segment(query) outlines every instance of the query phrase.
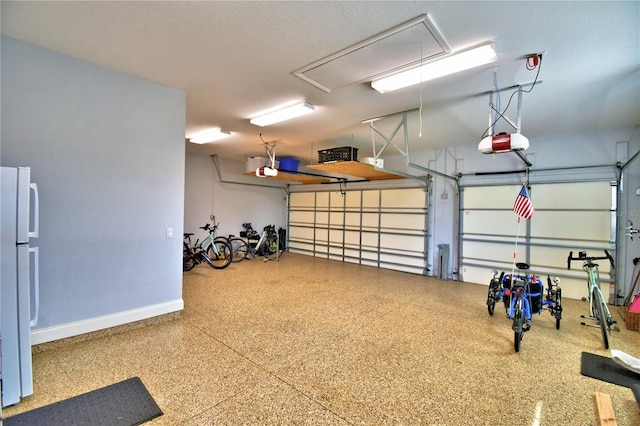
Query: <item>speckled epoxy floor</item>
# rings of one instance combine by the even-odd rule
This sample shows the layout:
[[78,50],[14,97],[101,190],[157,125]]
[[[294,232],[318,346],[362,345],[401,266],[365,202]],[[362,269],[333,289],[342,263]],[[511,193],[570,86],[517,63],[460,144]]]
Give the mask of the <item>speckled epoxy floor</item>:
[[[493,318],[486,313],[486,286],[433,279],[415,275],[287,253],[278,262],[246,261],[218,271],[202,265],[184,275],[185,310],[176,319],[83,340],[75,339],[34,348],[35,394],[16,406],[2,411],[5,417],[139,375],[165,414],[149,423],[161,425],[255,424],[532,425],[538,408],[541,425],[598,425],[594,392],[610,394],[619,425],[640,425],[639,408],[630,389],[580,375],[581,351],[606,355],[597,329],[580,326],[580,315],[588,309],[584,302],[565,299],[561,330],[555,330],[555,321],[546,311],[534,318],[532,330],[525,334],[520,354],[514,352],[510,322],[498,307]],[[629,331],[620,323],[622,331],[611,336],[612,347],[640,357],[640,333]]]

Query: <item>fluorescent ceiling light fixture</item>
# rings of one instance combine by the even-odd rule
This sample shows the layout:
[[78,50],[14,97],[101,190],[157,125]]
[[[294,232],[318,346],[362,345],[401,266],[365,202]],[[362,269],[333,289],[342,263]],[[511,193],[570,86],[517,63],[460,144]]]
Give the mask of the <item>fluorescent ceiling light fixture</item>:
[[487,43],[474,48],[457,53],[398,73],[372,81],[371,86],[380,93],[384,93],[413,85],[447,75],[489,63],[498,59],[492,43]]
[[284,108],[278,109],[256,117],[250,120],[250,123],[261,127],[266,126],[287,120],[311,113],[315,110],[314,106],[306,102],[295,104]]
[[221,130],[220,128],[212,128],[205,131],[192,136],[189,140],[191,143],[202,144],[215,141],[222,139],[231,135],[232,134],[228,131]]

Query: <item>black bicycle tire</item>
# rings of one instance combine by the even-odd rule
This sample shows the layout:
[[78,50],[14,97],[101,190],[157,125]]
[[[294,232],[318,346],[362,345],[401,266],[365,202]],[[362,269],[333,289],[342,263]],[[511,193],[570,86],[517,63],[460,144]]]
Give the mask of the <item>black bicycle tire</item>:
[[560,329],[560,323],[562,316],[562,309],[561,294],[561,290],[562,289],[558,288],[556,290],[556,294],[554,304],[555,313],[556,321],[556,329]]
[[[223,269],[229,266],[233,258],[232,249],[227,239],[223,237],[218,237],[213,240],[213,242],[206,247],[205,260],[212,268],[217,269]],[[220,250],[220,254],[216,253],[213,249],[214,243]]]
[[489,285],[488,293],[487,298],[487,306],[488,312],[490,316],[493,316],[495,310],[495,306],[496,302],[494,293],[495,291],[495,284],[494,286],[495,279],[492,279]]
[[233,257],[232,258],[232,262],[236,263],[240,262],[246,258],[247,258],[248,248],[246,241],[241,238],[230,238],[228,241],[232,248]]
[[523,332],[514,332],[514,349],[516,353],[520,351],[521,347]]
[[267,236],[263,244],[264,249],[264,258],[272,260],[278,257],[278,252],[279,250],[277,237],[275,236]]
[[195,267],[197,263],[195,260],[194,256],[191,254],[183,254],[183,271],[186,272],[191,270]]
[[523,313],[521,305],[522,301],[521,296],[518,296],[518,299],[515,304],[514,317],[514,349],[516,353],[520,351],[522,342],[523,332],[522,328],[523,326]]
[[599,321],[605,350],[606,349],[609,349],[608,330],[608,325],[607,318],[605,315],[604,303],[599,292],[595,291],[594,293],[593,302],[595,305],[596,310],[595,315],[597,313],[598,318],[595,318]]

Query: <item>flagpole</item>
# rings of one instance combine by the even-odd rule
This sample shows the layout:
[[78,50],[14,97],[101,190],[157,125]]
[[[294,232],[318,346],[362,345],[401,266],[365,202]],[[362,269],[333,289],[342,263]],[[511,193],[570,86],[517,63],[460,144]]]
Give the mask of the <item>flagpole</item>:
[[521,218],[522,217],[518,216],[517,223],[517,227],[513,257],[511,280],[512,287],[513,285],[516,261],[517,249],[519,234],[519,230],[520,226]]
[[527,182],[524,183],[521,190],[516,199],[513,210],[518,216],[517,227],[513,257],[512,271],[511,276],[511,288],[513,288],[517,252],[517,248],[521,218],[523,217],[530,220],[535,210],[534,209],[530,199],[526,186],[528,182],[528,175],[527,177]]

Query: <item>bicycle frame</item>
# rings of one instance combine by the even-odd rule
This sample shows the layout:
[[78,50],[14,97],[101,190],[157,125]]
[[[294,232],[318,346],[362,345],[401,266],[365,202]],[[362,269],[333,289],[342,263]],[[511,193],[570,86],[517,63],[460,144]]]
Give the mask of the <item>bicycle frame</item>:
[[[278,261],[280,257],[279,243],[278,239],[278,235],[275,230],[275,226],[268,226],[263,229],[260,235],[259,239],[255,246],[251,248],[251,252],[255,257],[255,254],[259,252],[262,246],[268,244],[272,241],[271,237],[275,237],[276,245],[275,250],[272,253],[273,247],[265,247],[263,253],[265,254],[264,259],[265,261],[272,260]],[[269,231],[274,232],[271,236]],[[266,255],[267,253],[271,253],[271,255]],[[275,254],[275,257],[272,255]]]
[[213,237],[210,233],[202,242],[196,241],[193,245],[189,246],[190,240],[189,238],[189,244],[187,241],[183,242],[184,250],[190,251],[194,256],[201,255],[210,263],[211,259],[207,255],[209,245],[212,245],[212,250],[219,256],[220,252],[215,244],[213,244]]
[[[609,349],[609,339],[608,335],[610,331],[619,331],[618,326],[611,326],[617,322],[614,321],[603,294],[600,285],[599,265],[592,261],[602,259],[608,259],[613,269],[615,267],[613,258],[605,248],[605,257],[601,257],[587,256],[586,251],[581,251],[576,259],[573,256],[573,252],[570,252],[567,261],[567,267],[571,270],[571,260],[581,260],[583,263],[583,269],[587,274],[589,312],[588,316],[583,315],[580,317],[594,320],[595,324],[588,324],[581,321],[581,325],[596,327],[601,329],[602,337],[605,349]],[[588,299],[582,298],[585,302]]]
[[[201,229],[208,231],[208,235],[200,242],[196,239],[196,243],[190,246],[190,234],[185,234],[185,239],[189,239],[184,244],[184,251],[189,253],[191,257],[195,260],[196,264],[201,263],[198,261],[202,259],[214,269],[223,269],[227,267],[233,259],[232,249],[226,238],[215,237],[215,227],[211,228],[209,224],[205,224]],[[190,270],[189,265],[185,264],[182,270]],[[223,246],[217,244],[222,242]],[[188,259],[184,255],[183,259]]]
[[[503,279],[511,282],[510,303],[507,312],[508,319],[513,317],[514,301],[513,292],[521,289],[522,295],[526,303],[526,311],[527,313],[526,318],[530,320],[534,313],[538,314],[542,312],[542,308],[546,306],[553,306],[553,302],[549,300],[544,300],[543,296],[544,286],[539,277],[533,275],[525,276],[517,274],[513,274],[513,279],[508,275]],[[531,309],[532,301],[531,303],[532,298],[540,298],[540,310],[533,312]],[[540,287],[540,292],[532,293],[530,287],[530,283],[537,283]],[[498,293],[499,298],[504,295],[504,291]],[[516,284],[517,280],[522,281],[524,284]]]
[[530,296],[528,292],[522,287],[516,287],[516,296],[511,298],[511,303],[507,314],[509,319],[513,318],[516,312],[517,306],[520,300],[522,306],[519,308],[522,310],[525,320],[530,321],[532,317],[531,310]]
[[215,244],[213,244],[214,238],[213,234],[209,232],[209,235],[203,239],[202,243],[198,246],[195,247],[199,250],[200,250],[205,257],[209,247],[211,245],[214,252],[219,256],[220,252]]
[[[594,307],[593,303],[594,297],[594,293],[599,293],[600,300],[605,301],[604,295],[602,293],[600,285],[599,272],[599,265],[587,262],[586,261],[582,268],[587,272],[588,276],[587,287],[588,285],[588,297],[589,304],[590,314],[589,318],[596,318],[596,312],[594,312]],[[605,303],[603,307],[605,311],[605,315],[609,318],[612,316],[608,307]]]

